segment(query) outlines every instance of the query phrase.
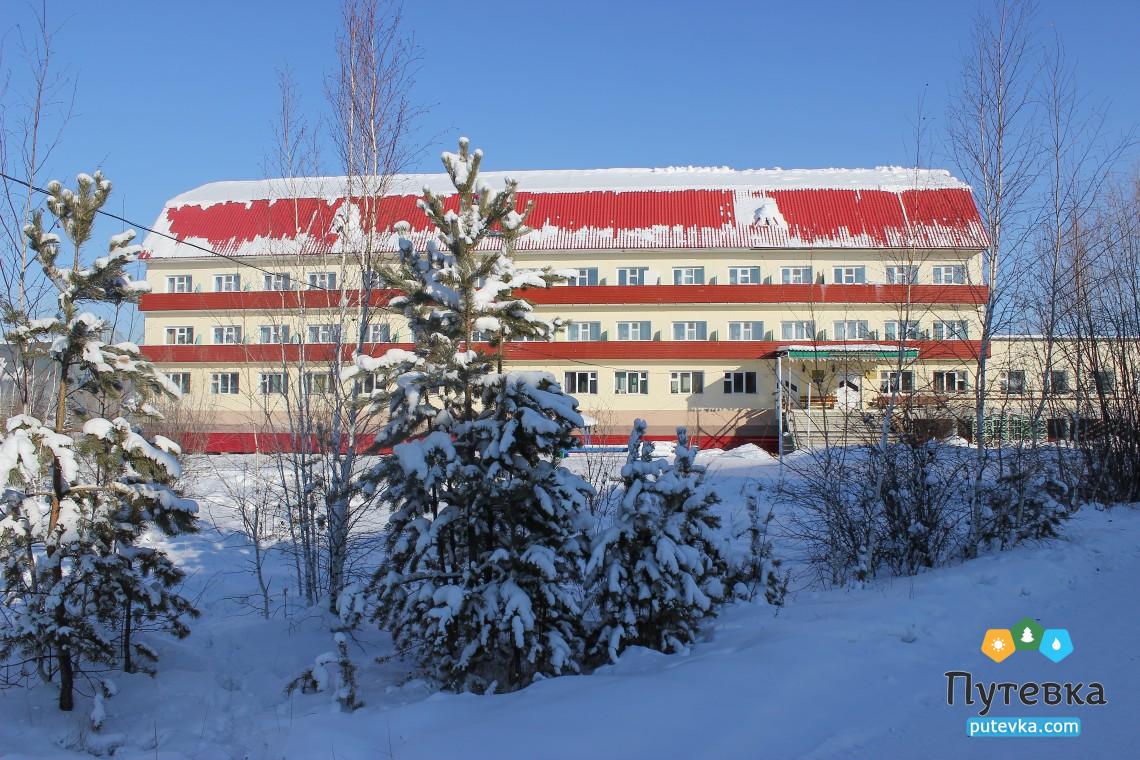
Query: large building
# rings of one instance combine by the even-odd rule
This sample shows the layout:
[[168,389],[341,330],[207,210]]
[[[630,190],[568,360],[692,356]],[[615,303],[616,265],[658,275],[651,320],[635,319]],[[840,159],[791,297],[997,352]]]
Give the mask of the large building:
[[[969,188],[945,171],[881,168],[870,170],[748,170],[673,168],[661,169],[514,172],[522,202],[534,201],[529,234],[518,243],[516,257],[523,266],[550,266],[573,273],[568,286],[526,291],[539,312],[568,322],[554,343],[510,343],[504,354],[510,367],[544,369],[554,373],[590,417],[592,442],[623,442],[635,417],[647,418],[651,437],[668,437],[685,424],[704,446],[731,446],[750,441],[774,450],[791,420],[775,410],[874,411],[888,391],[970,402],[986,286],[982,284],[981,255],[988,242]],[[218,182],[169,200],[145,244],[151,293],[143,297],[145,353],[176,378],[200,413],[196,423],[209,450],[251,451],[283,420],[273,396],[322,390],[312,377],[330,357],[340,318],[340,290],[354,296],[360,271],[343,265],[352,252],[344,232],[356,199],[344,199],[345,180],[327,178],[296,181]],[[423,186],[444,193],[451,185],[442,175],[404,175],[391,180],[376,232],[388,251],[395,251],[394,223],[406,220],[418,245],[432,233],[427,219],[414,203]],[[377,354],[407,337],[398,317],[385,315],[368,328]],[[499,188],[507,174],[484,172],[480,178]]]

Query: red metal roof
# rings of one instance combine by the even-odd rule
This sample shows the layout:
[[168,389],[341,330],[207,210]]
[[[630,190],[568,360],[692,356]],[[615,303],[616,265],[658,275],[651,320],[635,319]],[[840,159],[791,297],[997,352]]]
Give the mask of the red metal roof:
[[[528,223],[533,230],[519,241],[518,250],[829,248],[985,248],[986,235],[969,190],[961,187],[915,190],[841,189],[735,189],[586,190],[519,193],[519,203],[536,202]],[[396,221],[408,221],[419,244],[435,232],[413,195],[392,195],[376,203],[354,197],[350,214],[343,213],[345,199],[307,198],[186,203],[167,206],[157,224],[160,231],[228,255],[261,255],[279,253],[321,254],[338,250],[339,230],[346,218],[387,235]],[[203,252],[151,235],[145,245],[154,257],[201,256]],[[758,222],[752,217],[759,204],[770,210],[773,202],[779,216]],[[389,237],[384,241],[390,248],[395,242]]]

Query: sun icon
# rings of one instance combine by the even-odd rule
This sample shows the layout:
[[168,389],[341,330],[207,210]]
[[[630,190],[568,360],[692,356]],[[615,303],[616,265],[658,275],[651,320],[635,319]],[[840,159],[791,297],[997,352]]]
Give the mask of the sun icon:
[[980,650],[988,657],[996,662],[1001,662],[1012,654],[1015,650],[1015,645],[1010,629],[990,629],[986,633]]

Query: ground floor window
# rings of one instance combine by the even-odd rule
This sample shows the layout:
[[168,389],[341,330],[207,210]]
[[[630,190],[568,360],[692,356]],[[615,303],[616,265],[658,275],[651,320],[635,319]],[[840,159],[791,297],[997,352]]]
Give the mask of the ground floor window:
[[756,372],[750,371],[724,372],[723,389],[725,394],[753,394],[757,393]]
[[175,372],[166,374],[170,380],[179,390],[184,397],[190,393],[190,372]]
[[617,371],[615,374],[615,394],[648,394],[648,372],[644,371]]
[[285,393],[286,387],[286,374],[279,372],[261,373],[259,380],[259,390],[262,395],[281,394]]
[[239,373],[235,372],[224,372],[222,373],[212,373],[211,378],[211,393],[216,394],[232,395],[239,393]]
[[696,394],[703,393],[704,387],[704,373],[700,371],[676,371],[670,373],[670,392],[674,394]]
[[597,372],[593,371],[569,371],[565,373],[564,392],[572,394],[597,394]]
[[901,371],[880,371],[880,391],[883,393],[900,392],[911,392],[914,388],[914,375],[913,371],[907,370]]
[[937,371],[933,373],[933,387],[936,392],[945,393],[952,393],[965,392],[968,388],[968,373],[964,370],[954,370],[952,371]]

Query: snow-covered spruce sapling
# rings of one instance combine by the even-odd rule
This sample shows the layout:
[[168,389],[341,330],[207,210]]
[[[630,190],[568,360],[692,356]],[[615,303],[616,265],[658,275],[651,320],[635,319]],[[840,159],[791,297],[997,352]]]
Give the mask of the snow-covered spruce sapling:
[[316,658],[313,665],[289,684],[286,689],[286,696],[298,690],[305,694],[331,692],[336,706],[343,712],[351,712],[364,705],[357,695],[356,669],[347,651],[348,636],[342,632],[335,632],[334,637],[335,650],[323,653]]
[[748,521],[744,536],[747,540],[747,551],[733,566],[730,575],[733,592],[739,597],[751,600],[763,589],[764,597],[769,604],[780,607],[784,604],[790,580],[790,573],[781,573],[782,562],[775,554],[769,530],[774,514],[770,508],[762,517],[760,508],[762,487],[759,483],[749,483],[744,491]]
[[588,566],[588,586],[593,592],[600,622],[591,650],[596,658],[615,660],[623,649],[634,644],[670,653],[685,650],[695,639],[701,622],[714,615],[725,596],[725,580],[730,572],[718,517],[711,512],[719,497],[703,483],[703,469],[694,464],[696,448],[690,446],[686,430],[680,427],[673,465],[652,458],[652,444],[644,440],[646,421],[637,419],[629,440],[627,462],[622,471],[625,492],[614,516],[614,523],[595,538]]
[[[45,229],[42,213],[36,212],[25,229],[31,249],[59,294],[57,315],[39,320],[17,317],[20,326],[9,339],[50,346],[48,356],[59,383],[55,417],[51,425],[27,416],[10,417],[0,438],[0,487],[4,491],[0,528],[0,571],[3,575],[0,658],[32,660],[45,680],[59,679],[59,708],[70,711],[74,703],[75,677],[93,666],[121,665],[128,671],[154,660],[154,652],[133,637],[137,628],[157,628],[182,638],[189,632],[185,620],[197,613],[176,591],[184,576],[165,553],[146,544],[142,536],[152,528],[170,534],[195,530],[196,505],[171,487],[179,474],[178,445],[159,436],[147,441],[130,420],[153,412],[153,398],[178,391],[130,342],[107,344],[109,325],[84,307],[132,302],[147,286],[131,279],[125,269],[137,252],[131,231],[111,238],[108,254],[81,268],[80,249],[90,238],[97,210],[106,202],[111,185],[99,174],[80,176],[75,192],[51,182],[47,205],[74,251],[72,267],[58,265],[62,239]],[[112,420],[96,413],[111,410]]]
[[479,691],[519,688],[539,676],[577,670],[581,651],[578,613],[572,597],[582,551],[577,514],[589,486],[557,464],[559,453],[575,443],[570,431],[584,424],[573,401],[547,373],[497,373],[504,342],[514,338],[549,339],[556,326],[536,316],[515,290],[548,286],[559,279],[553,272],[517,270],[510,254],[513,242],[528,231],[524,222],[531,207],[518,211],[515,181],[496,191],[478,180],[481,151],[471,151],[465,138],[456,153],[444,153],[443,161],[458,195],[458,210],[447,210],[444,197],[426,190],[420,204],[438,232],[421,253],[406,236],[401,238],[399,266],[382,274],[386,283],[406,294],[392,301],[409,325],[415,351],[390,350],[380,358],[356,356],[356,372],[370,372],[377,378],[375,400],[390,416],[379,441],[394,448],[364,480],[392,506],[384,560],[372,583],[380,622],[393,633],[399,649],[414,655],[428,674],[447,688]]

